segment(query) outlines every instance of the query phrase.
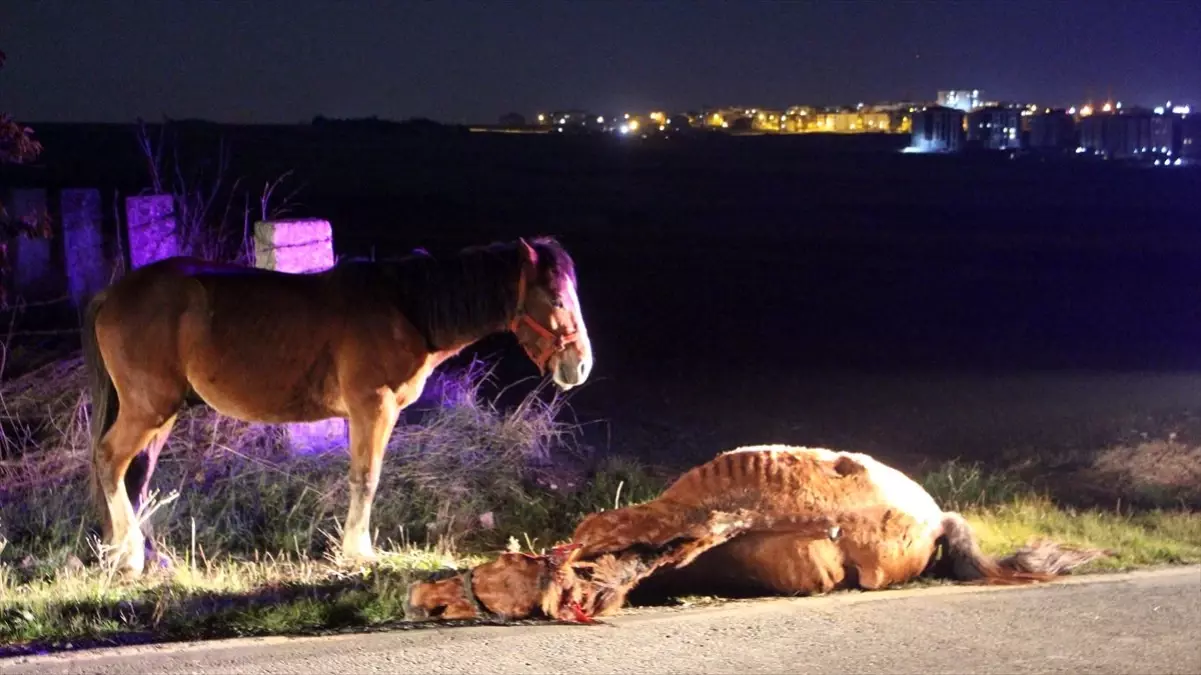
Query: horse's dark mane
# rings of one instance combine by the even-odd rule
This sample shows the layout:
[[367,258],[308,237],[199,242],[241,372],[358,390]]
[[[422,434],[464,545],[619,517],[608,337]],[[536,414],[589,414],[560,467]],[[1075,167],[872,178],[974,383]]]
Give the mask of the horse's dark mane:
[[[450,256],[438,257],[422,251],[397,260],[378,263],[386,269],[395,288],[393,296],[399,308],[425,338],[428,349],[439,350],[479,338],[484,333],[502,328],[515,314],[517,301],[517,283],[522,258],[520,245],[515,241],[466,248]],[[576,280],[573,260],[556,240],[547,237],[528,240],[539,255],[538,278],[533,283],[547,283],[553,293],[562,279]]]

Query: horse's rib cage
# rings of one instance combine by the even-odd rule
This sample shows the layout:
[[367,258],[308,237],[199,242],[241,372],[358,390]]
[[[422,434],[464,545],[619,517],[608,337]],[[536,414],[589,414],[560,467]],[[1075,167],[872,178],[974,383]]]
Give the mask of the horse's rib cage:
[[776,498],[789,495],[798,495],[806,483],[812,489],[818,487],[812,483],[820,479],[835,480],[862,472],[863,468],[844,455],[830,452],[828,457],[771,448],[750,448],[724,453],[684,474],[662,494],[661,499],[683,504],[728,502],[732,505],[740,501],[739,497],[771,495]]

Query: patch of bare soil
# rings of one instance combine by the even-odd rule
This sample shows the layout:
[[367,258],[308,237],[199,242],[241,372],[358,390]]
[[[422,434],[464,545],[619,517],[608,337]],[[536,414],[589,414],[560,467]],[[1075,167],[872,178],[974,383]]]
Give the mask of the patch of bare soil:
[[1064,505],[1086,508],[1177,509],[1201,510],[1201,445],[1180,442],[1175,436],[1169,436],[1167,440],[1148,440],[1127,445],[1114,445],[1095,451],[1054,454],[1040,457],[1027,457],[1013,466],[1020,477]]

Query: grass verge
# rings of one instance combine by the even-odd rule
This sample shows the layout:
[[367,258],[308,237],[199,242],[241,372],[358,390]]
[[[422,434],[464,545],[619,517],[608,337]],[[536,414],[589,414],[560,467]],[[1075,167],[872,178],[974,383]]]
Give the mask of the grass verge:
[[[540,549],[567,536],[585,513],[650,499],[672,476],[617,457],[596,458],[574,442],[576,427],[563,422],[565,402],[536,389],[513,409],[499,410],[484,402],[480,392],[490,373],[479,363],[435,379],[419,423],[399,428],[391,441],[373,517],[382,562],[370,568],[344,568],[332,563],[345,503],[346,452],[293,456],[285,450],[277,428],[238,423],[197,408],[185,414],[160,462],[154,483],[166,494],[153,518],[160,549],[174,564],[130,583],[116,578],[94,562],[94,519],[87,510],[87,420],[79,362],[57,362],[0,386],[6,459],[0,463],[0,655],[102,644],[404,627],[402,605],[409,582],[434,571],[473,565],[500,548]],[[1052,488],[1027,481],[1021,468],[1002,470],[952,461],[914,474],[944,508],[965,513],[986,551],[1000,555],[1036,537],[1113,550],[1114,557],[1091,564],[1085,571],[1127,569],[1147,565],[1201,562],[1201,515],[1195,514],[1188,476],[1201,453],[1170,442],[1107,450],[1077,472],[1075,485],[1085,477],[1129,497],[1124,506],[1072,508]],[[1171,471],[1147,471],[1169,462]]]
[[[1201,502],[1201,483],[1183,484],[1179,474],[1196,475],[1201,468],[1201,452],[1169,441],[1106,448],[1084,464],[1077,458],[1033,462],[1028,458],[1012,469],[987,469],[979,463],[946,462],[922,475],[919,481],[944,509],[961,511],[971,523],[985,551],[996,556],[1007,553],[1035,538],[1046,537],[1063,543],[1111,550],[1113,556],[1090,563],[1085,570],[1116,571],[1151,565],[1201,562],[1201,515],[1195,506]],[[1152,472],[1137,469],[1150,463],[1148,457],[1170,463],[1178,472]],[[1024,479],[1033,463],[1041,467],[1044,479],[1032,482]],[[1056,472],[1047,467],[1053,464],[1068,464],[1071,468]]]

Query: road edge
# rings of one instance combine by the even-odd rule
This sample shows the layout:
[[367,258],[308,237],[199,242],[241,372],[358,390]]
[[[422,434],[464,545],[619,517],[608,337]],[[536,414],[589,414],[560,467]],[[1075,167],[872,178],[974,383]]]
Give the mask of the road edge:
[[[668,620],[696,620],[723,614],[770,610],[783,605],[805,604],[816,609],[910,598],[916,596],[929,597],[992,593],[1027,590],[1042,587],[1116,583],[1182,575],[1190,573],[1201,575],[1201,564],[1159,566],[1122,572],[1105,572],[1063,577],[1051,583],[1017,586],[981,586],[954,584],[874,591],[856,591],[838,592],[822,596],[772,597],[722,602],[718,604],[662,608],[655,607],[639,608],[623,614],[606,618],[605,623],[618,627]],[[330,635],[308,636],[270,636],[158,643],[72,650],[40,655],[8,657],[0,661],[0,672],[10,667],[135,656],[148,653],[177,654],[206,650],[227,650],[253,646],[257,647],[286,644],[296,644],[319,640],[338,641],[360,638],[365,630]],[[467,626],[423,629],[438,631],[454,631],[493,628],[497,626]]]

